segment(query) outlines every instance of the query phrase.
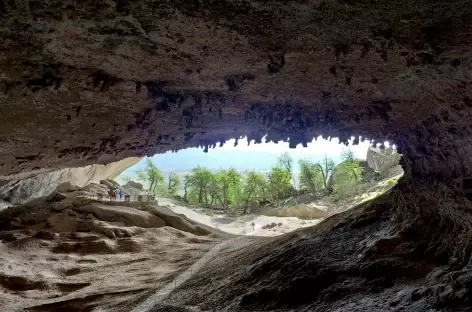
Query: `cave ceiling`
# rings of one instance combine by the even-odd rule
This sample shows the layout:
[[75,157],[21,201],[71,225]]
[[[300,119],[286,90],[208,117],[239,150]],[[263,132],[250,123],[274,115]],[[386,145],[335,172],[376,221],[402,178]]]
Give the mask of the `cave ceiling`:
[[[269,140],[289,140],[292,146],[309,141],[316,135],[339,137],[344,140],[354,135],[395,141],[419,175],[435,174],[448,175],[469,170],[465,159],[472,155],[470,144],[472,101],[471,66],[472,36],[472,4],[465,0],[440,1],[386,0],[371,1],[325,0],[264,1],[260,0],[209,0],[129,1],[125,0],[55,1],[0,1],[0,175],[44,168],[58,168],[110,162],[131,156],[143,156],[193,146],[211,147],[244,135],[259,142],[266,133]],[[438,163],[448,160],[447,166]]]

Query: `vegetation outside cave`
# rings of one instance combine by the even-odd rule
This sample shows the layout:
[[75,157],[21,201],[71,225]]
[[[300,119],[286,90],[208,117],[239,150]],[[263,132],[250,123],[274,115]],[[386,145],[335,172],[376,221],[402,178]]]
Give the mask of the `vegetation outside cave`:
[[[188,206],[203,209],[206,214],[213,215],[217,213],[231,215],[239,215],[263,211],[275,208],[296,208],[301,204],[316,202],[326,205],[351,206],[373,198],[383,193],[392,187],[401,175],[394,176],[387,180],[367,165],[366,161],[357,157],[352,144],[339,150],[339,157],[329,157],[326,152],[322,157],[312,157],[305,153],[302,158],[293,151],[281,151],[271,165],[263,170],[251,168],[249,164],[245,170],[234,167],[215,169],[198,164],[190,170],[184,172],[174,171],[166,172],[160,169],[151,158],[146,159],[144,166],[136,171],[133,178],[137,179],[145,185],[149,191],[163,197],[173,198]],[[125,182],[132,179],[130,175],[124,175],[119,178]]]

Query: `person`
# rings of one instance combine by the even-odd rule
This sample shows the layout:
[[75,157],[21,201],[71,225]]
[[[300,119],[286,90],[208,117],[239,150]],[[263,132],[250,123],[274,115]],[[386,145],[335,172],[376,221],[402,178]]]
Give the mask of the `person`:
[[116,200],[116,196],[117,194],[115,189],[113,189],[108,192],[110,200],[111,201],[112,201]]
[[120,189],[119,193],[119,197],[121,201],[124,194]]

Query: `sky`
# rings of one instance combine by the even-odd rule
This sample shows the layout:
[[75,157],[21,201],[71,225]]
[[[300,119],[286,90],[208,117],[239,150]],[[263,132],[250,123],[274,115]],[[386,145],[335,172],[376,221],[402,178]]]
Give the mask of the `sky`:
[[[369,141],[362,141],[357,145],[349,144],[349,147],[339,143],[338,139],[326,140],[320,137],[308,144],[308,147],[304,148],[301,144],[294,149],[289,148],[288,142],[254,144],[253,142],[248,146],[246,139],[240,139],[238,145],[234,148],[234,139],[226,142],[224,146],[213,149],[209,149],[208,153],[204,153],[202,148],[190,148],[179,151],[175,153],[169,152],[162,154],[158,154],[151,157],[154,163],[164,172],[187,172],[198,165],[214,170],[218,170],[222,168],[235,168],[241,171],[250,170],[267,171],[276,164],[277,158],[282,152],[289,152],[296,164],[301,159],[309,159],[315,162],[322,160],[326,155],[337,163],[341,162],[341,153],[349,148],[353,151],[356,157],[360,159],[365,159],[368,147],[373,142]],[[145,165],[145,158],[121,174],[133,177],[136,171],[141,170]],[[298,171],[298,166],[296,166],[294,171]],[[389,145],[387,141],[385,146]]]

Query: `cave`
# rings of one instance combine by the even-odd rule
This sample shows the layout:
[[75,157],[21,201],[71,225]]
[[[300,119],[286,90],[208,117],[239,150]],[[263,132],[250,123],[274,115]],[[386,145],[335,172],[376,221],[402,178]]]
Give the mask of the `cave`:
[[[171,297],[183,307],[168,302],[157,311],[187,311],[184,305],[199,304],[208,311],[285,311],[307,307],[311,311],[357,311],[351,304],[362,302],[362,295],[381,293],[384,301],[370,307],[366,302],[364,311],[380,311],[405,307],[412,311],[440,310],[467,311],[471,304],[470,283],[472,180],[470,115],[472,111],[471,56],[472,48],[472,6],[468,0],[408,1],[404,0],[354,1],[345,0],[237,1],[113,1],[92,0],[59,2],[23,1],[0,1],[0,176],[21,178],[50,170],[109,163],[129,157],[140,157],[196,146],[206,149],[244,135],[258,143],[266,133],[268,141],[288,140],[291,146],[304,145],[314,137],[337,137],[345,143],[353,133],[378,140],[395,142],[401,154],[405,175],[390,193],[355,210],[329,220],[294,246],[287,246],[289,237],[260,247],[286,246],[283,252],[246,256],[252,270],[245,272],[214,272],[214,276],[232,276],[222,290],[209,296],[211,286],[220,290],[208,271],[186,286],[195,296],[193,301],[180,292]],[[353,250],[339,247],[332,266],[326,266],[316,254],[301,256],[309,246],[330,246],[326,232],[355,236],[359,253],[367,252],[364,260],[354,261]],[[394,285],[417,285],[420,280],[428,285],[415,288],[407,298],[395,299]],[[386,229],[388,237],[371,246],[360,244],[367,234],[383,232],[378,228]],[[271,263],[277,263],[277,259],[292,259],[294,265],[284,274],[271,270]],[[295,266],[305,267],[310,264],[306,275],[298,275]],[[427,272],[415,266],[415,261],[432,270]],[[312,287],[317,296],[305,290]],[[300,256],[290,257],[292,251]]]

